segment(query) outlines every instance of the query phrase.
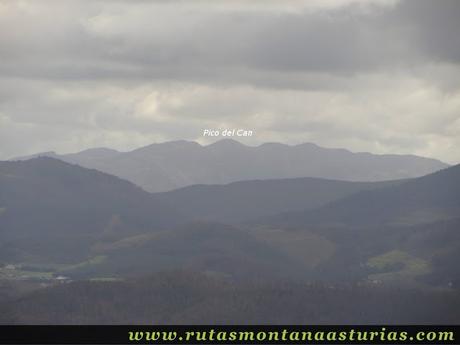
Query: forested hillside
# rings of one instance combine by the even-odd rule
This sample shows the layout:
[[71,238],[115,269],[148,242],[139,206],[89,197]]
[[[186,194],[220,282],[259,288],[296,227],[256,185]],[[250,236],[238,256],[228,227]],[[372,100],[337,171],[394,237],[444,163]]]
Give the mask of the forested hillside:
[[321,284],[304,284],[255,281],[237,285],[196,272],[170,272],[139,279],[132,279],[122,282],[76,282],[34,292],[2,305],[0,323],[57,324],[351,324],[454,324],[460,322],[460,296],[458,292],[422,291],[355,285],[329,286]]

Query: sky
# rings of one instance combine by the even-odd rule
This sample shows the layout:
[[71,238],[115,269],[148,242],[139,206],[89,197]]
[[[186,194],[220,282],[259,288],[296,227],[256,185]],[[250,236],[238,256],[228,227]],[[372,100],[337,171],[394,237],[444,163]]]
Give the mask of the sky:
[[460,163],[460,0],[379,0],[371,1],[349,0],[186,0],[152,1],[130,0],[56,0],[26,1],[0,0],[0,159],[46,151],[74,152],[93,147],[109,147],[124,151],[157,142],[182,139],[208,143],[221,138],[203,137],[203,130],[244,129],[253,131],[253,137],[236,139],[251,146],[270,141],[293,144],[312,142],[321,146],[343,148],[358,152],[413,154],[436,158],[452,164]]

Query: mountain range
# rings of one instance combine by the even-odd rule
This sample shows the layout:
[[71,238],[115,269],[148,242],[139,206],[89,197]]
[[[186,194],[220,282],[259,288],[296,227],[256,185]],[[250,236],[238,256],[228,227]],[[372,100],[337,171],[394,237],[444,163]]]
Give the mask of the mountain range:
[[244,145],[231,139],[225,139],[206,146],[190,141],[175,141],[149,145],[127,152],[119,152],[115,150],[103,148],[95,148],[76,153],[59,155],[53,152],[47,152],[25,157],[18,157],[13,160],[22,160],[40,156],[48,156],[85,167],[99,170],[133,182],[149,192],[161,192],[198,184],[224,184],[239,181],[250,180],[313,177],[328,179],[367,182],[410,178],[425,175],[449,166],[438,160],[409,155],[378,155],[367,153],[353,153],[347,150],[323,148],[311,143],[307,143],[293,146],[277,143],[266,143],[256,147]]
[[[440,162],[417,157],[356,154],[343,150],[330,150],[311,145],[290,146],[275,144],[248,147],[233,141],[222,141],[206,147],[185,141],[154,145],[126,153],[101,148],[63,156],[48,153],[34,158],[0,162],[0,310],[0,323],[215,323],[265,323],[430,322],[458,322],[458,313],[460,274],[457,265],[460,259],[460,165],[450,167]],[[172,188],[186,185],[173,191],[147,192]],[[106,173],[114,168],[118,174]],[[394,180],[373,181],[390,177]]]
[[0,162],[0,262],[22,266],[18,273],[26,276],[32,272],[41,272],[49,276],[63,274],[78,279],[105,277],[123,277],[182,268],[206,272],[242,280],[255,275],[265,279],[272,277],[306,280],[359,281],[373,279],[390,283],[437,285],[458,284],[460,280],[455,265],[448,264],[460,258],[460,240],[458,236],[460,201],[460,166],[454,166],[419,178],[381,182],[351,182],[312,178],[244,181],[222,185],[199,185],[161,193],[149,193],[129,182],[105,173],[45,156],[24,161]]

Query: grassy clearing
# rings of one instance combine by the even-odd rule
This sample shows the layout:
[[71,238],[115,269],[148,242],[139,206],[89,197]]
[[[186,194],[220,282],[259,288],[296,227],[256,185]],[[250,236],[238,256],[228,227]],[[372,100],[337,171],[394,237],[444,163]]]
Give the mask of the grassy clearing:
[[[382,255],[374,257],[368,260],[367,266],[373,269],[381,271],[389,270],[388,272],[378,273],[369,275],[369,280],[380,280],[385,282],[394,281],[413,281],[416,277],[427,274],[431,272],[431,267],[430,263],[420,258],[413,256],[406,252],[398,250],[393,250]],[[392,267],[399,267],[393,270]]]
[[98,265],[106,261],[106,256],[99,255],[82,262],[75,264],[42,263],[25,263],[10,265],[6,265],[0,268],[0,279],[13,280],[50,280],[60,275],[66,275],[70,274],[75,270],[79,270],[89,266]]
[[3,267],[0,270],[0,279],[13,280],[48,280],[53,279],[54,272],[49,271],[43,272],[45,271],[36,271],[24,270],[19,267],[14,269]]

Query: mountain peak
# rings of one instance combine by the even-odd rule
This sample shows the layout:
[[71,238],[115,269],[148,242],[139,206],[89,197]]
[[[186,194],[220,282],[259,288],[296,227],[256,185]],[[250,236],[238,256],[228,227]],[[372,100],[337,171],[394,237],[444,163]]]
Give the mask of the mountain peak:
[[95,148],[91,148],[81,151],[77,153],[120,153],[120,152],[114,149],[103,147],[99,147]]
[[233,139],[226,138],[217,141],[206,146],[209,147],[223,148],[228,147],[247,147],[247,146],[238,141],[237,141]]

